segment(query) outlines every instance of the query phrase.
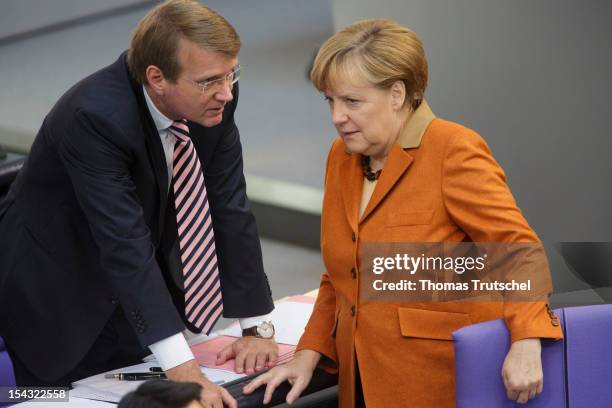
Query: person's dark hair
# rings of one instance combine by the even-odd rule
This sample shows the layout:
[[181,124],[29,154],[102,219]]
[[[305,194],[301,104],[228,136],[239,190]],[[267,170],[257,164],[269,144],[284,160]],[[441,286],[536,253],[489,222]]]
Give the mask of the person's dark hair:
[[119,402],[118,408],[184,408],[191,402],[199,400],[202,387],[198,383],[175,382],[163,380],[150,380],[139,386],[136,390],[125,395]]
[[241,46],[240,37],[231,24],[222,16],[196,0],[167,0],[149,12],[138,24],[134,31],[128,52],[127,61],[129,70],[134,79],[141,84],[147,84],[146,71],[148,66],[153,65],[159,68],[166,79],[173,83],[177,80],[182,68],[179,64],[178,51],[181,39],[187,40],[210,51],[217,52],[233,57],[237,56]]

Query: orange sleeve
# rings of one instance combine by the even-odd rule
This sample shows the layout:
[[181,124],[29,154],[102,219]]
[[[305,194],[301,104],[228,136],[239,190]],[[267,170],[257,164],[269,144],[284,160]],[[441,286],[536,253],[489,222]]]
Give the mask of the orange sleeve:
[[336,320],[336,304],[335,291],[327,273],[323,273],[317,297],[312,314],[307,324],[304,332],[297,346],[296,350],[308,349],[316,351],[327,357],[328,361],[322,360],[322,364],[323,368],[334,370],[337,366],[337,358],[334,331]]
[[[327,272],[323,272],[321,279],[317,299],[314,306],[312,314],[305,328],[305,330],[295,350],[308,349],[316,351],[320,353],[325,357],[321,361],[320,366],[328,371],[334,373],[337,369],[337,357],[335,341],[336,309],[336,303],[335,290],[332,282]],[[324,192],[327,187],[327,179],[330,169],[330,164],[337,153],[342,150],[343,142],[338,138],[333,142],[327,157],[325,181],[324,182]]]
[[[539,239],[527,222],[519,208],[506,182],[505,174],[493,157],[489,148],[483,139],[476,132],[463,128],[450,137],[446,147],[442,173],[442,193],[446,209],[452,219],[475,243],[538,243]],[[542,338],[559,339],[563,337],[558,321],[549,310],[545,301],[504,303],[504,318],[513,342],[525,338]],[[546,279],[551,279],[548,264],[544,259],[542,270],[537,273],[547,274]]]

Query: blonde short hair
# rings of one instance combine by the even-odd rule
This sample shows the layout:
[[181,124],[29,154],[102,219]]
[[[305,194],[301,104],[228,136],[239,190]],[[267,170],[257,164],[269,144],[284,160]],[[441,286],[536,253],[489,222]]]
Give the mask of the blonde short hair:
[[168,0],[153,9],[142,19],[134,30],[127,58],[128,67],[133,78],[141,84],[147,83],[146,74],[147,67],[151,65],[158,66],[168,81],[175,82],[180,74],[181,68],[178,59],[179,42],[181,38],[188,40],[211,51],[218,52],[234,57],[238,55],[241,46],[241,42],[238,34],[228,21],[214,11],[194,0]]
[[370,19],[356,22],[336,33],[321,46],[314,61],[310,80],[319,91],[324,92],[334,87],[334,82],[341,78],[350,80],[363,79],[382,89],[389,89],[398,79],[405,84],[407,96],[406,101],[415,110],[423,98],[428,78],[428,67],[422,43],[414,32],[393,21],[385,19]]

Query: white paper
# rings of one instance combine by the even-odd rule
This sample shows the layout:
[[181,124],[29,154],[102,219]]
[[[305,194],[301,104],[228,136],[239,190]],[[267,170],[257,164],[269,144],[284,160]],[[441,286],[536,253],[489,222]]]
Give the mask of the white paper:
[[201,370],[207,378],[213,381],[223,381],[222,385],[225,383],[244,377],[247,374],[239,374],[232,371],[211,368],[200,366]]
[[[123,381],[103,378],[105,374],[141,372],[149,372],[149,367],[159,366],[151,354],[143,363],[103,373],[73,383],[74,389],[70,390],[70,402],[66,405],[78,407],[92,406],[101,407],[111,406],[107,402],[117,403],[124,395],[136,389],[144,381]],[[278,343],[293,345],[297,345],[312,312],[314,304],[291,301],[277,302],[271,316],[276,329],[275,338]],[[228,382],[245,376],[247,374],[237,374],[233,372],[205,367],[201,367],[202,372],[213,382],[221,381]],[[227,328],[218,332],[211,336],[194,336],[188,340],[191,345],[219,335],[226,335],[236,337],[241,337],[241,329],[237,322]],[[38,402],[35,407],[43,407]],[[26,405],[18,404],[20,408]]]
[[51,402],[33,401],[29,401],[14,405],[10,408],[57,408],[61,407],[80,408],[116,408],[116,403],[111,403],[80,398],[72,396],[72,390],[69,391],[69,402]]
[[[74,383],[73,384],[74,389],[70,391],[71,397],[85,398],[98,401],[119,402],[124,395],[136,389],[137,387],[145,381],[124,381],[116,379],[110,379],[104,378],[105,374],[144,372],[149,372],[150,367],[157,366],[156,361],[151,361],[123,368],[92,376]],[[222,370],[201,367],[201,371],[210,381],[217,382],[229,382],[247,375],[245,374],[238,374]]]
[[[117,404],[119,402],[123,395],[120,395],[113,392],[99,390],[94,387],[92,387],[85,385],[79,385],[70,391],[71,395],[80,399],[83,399],[101,402],[108,402],[113,404]],[[142,382],[138,381],[136,387]]]
[[71,395],[81,398],[86,398],[101,401],[105,401],[118,402],[126,394],[136,389],[137,387],[145,381],[124,381],[116,379],[108,379],[104,378],[105,374],[144,372],[149,372],[150,367],[156,366],[156,362],[152,361],[123,368],[92,376],[73,383],[74,390],[71,390]]

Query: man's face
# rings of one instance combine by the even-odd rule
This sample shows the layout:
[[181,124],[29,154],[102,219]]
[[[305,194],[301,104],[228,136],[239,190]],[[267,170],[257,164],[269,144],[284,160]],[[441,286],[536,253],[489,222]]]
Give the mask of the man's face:
[[233,99],[231,81],[218,81],[215,86],[205,90],[198,84],[202,84],[206,81],[223,78],[237,65],[237,57],[231,57],[225,54],[208,50],[182,38],[179,44],[178,57],[181,68],[181,72],[175,83],[166,82],[162,102],[165,113],[168,117],[175,120],[186,119],[206,127],[211,127],[221,123],[224,105]]

